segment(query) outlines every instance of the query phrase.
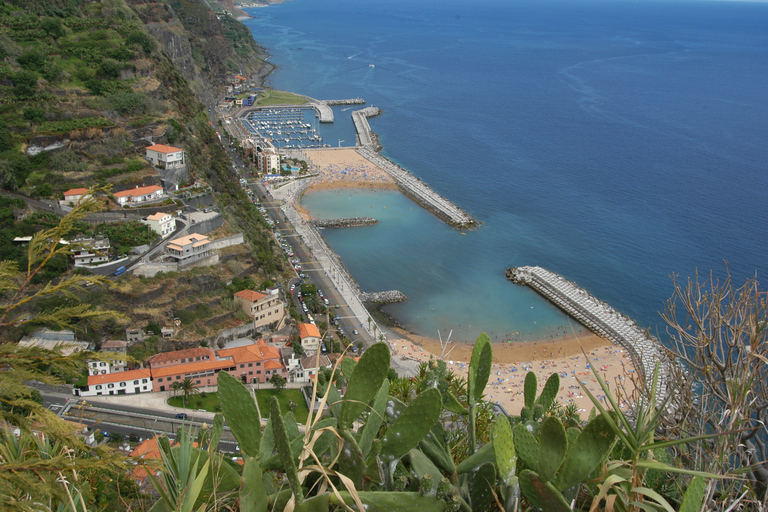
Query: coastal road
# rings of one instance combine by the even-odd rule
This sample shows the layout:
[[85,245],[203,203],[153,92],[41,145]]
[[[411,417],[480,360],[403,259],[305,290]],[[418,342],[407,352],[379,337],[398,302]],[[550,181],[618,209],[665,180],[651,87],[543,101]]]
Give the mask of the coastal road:
[[[322,290],[325,298],[329,300],[329,306],[340,321],[340,325],[344,330],[345,335],[353,343],[361,340],[367,348],[374,341],[363,328],[363,322],[367,319],[359,319],[347,304],[343,296],[344,289],[338,290],[331,279],[322,268],[310,249],[304,242],[282,210],[283,202],[274,199],[260,182],[252,182],[250,187],[260,200],[260,205],[266,209],[266,215],[275,222],[275,229],[282,235],[283,239],[289,245],[302,268],[302,272],[307,276],[302,280],[316,285],[318,289]],[[360,334],[356,335],[352,333],[356,328]],[[299,304],[299,311],[303,312]]]

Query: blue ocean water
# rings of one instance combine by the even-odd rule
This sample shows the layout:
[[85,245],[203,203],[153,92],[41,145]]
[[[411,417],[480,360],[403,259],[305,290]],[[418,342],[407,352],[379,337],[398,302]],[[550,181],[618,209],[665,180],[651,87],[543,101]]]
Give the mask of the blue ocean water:
[[[568,319],[531,291],[506,282],[503,272],[509,266],[540,265],[571,279],[645,326],[664,330],[658,313],[672,293],[671,275],[692,276],[698,270],[723,275],[727,262],[736,282],[768,271],[768,18],[768,4],[744,2],[567,1],[411,0],[297,0],[248,11],[257,18],[246,21],[258,42],[268,48],[278,69],[269,77],[269,85],[323,99],[362,97],[385,112],[370,122],[384,147],[383,154],[418,176],[484,224],[462,236],[396,193],[330,192],[308,194],[303,202],[316,216],[337,216],[343,211],[377,214],[379,226],[324,232],[364,290],[401,289],[411,300],[388,309],[410,329],[429,336],[452,329],[463,339],[472,339],[483,329],[501,340],[515,333],[528,340],[570,328]],[[347,107],[335,107],[336,123],[322,127],[326,143],[352,145],[354,131]]]

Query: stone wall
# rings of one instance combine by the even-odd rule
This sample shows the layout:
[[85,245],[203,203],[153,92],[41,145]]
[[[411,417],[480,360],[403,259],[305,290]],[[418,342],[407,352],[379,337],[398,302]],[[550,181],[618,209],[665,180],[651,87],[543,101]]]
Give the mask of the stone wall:
[[378,223],[377,219],[369,217],[357,217],[355,218],[343,218],[329,219],[313,220],[309,222],[316,227],[327,227],[340,228],[373,225]]
[[203,234],[211,232],[217,229],[223,225],[223,216],[220,214],[212,218],[198,222],[192,223],[190,220],[185,234]]
[[[216,250],[235,245],[240,245],[244,243],[244,238],[242,232],[237,234],[224,238],[217,239],[210,242],[209,246],[211,250]],[[222,218],[220,216],[216,218]]]

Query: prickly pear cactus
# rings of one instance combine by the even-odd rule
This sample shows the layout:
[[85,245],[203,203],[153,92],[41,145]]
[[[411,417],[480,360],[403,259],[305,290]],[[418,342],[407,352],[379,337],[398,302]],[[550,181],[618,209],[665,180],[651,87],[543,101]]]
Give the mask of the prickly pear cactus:
[[507,485],[512,485],[515,476],[517,463],[517,457],[512,429],[510,423],[501,418],[496,423],[492,435],[492,444],[494,451],[496,465],[500,479]]
[[543,481],[549,481],[553,479],[564,460],[568,449],[567,435],[564,427],[561,422],[557,417],[551,416],[544,421],[540,431],[538,461],[538,470],[539,478]]
[[553,372],[550,376],[544,386],[540,395],[536,400],[536,405],[540,405],[545,412],[551,407],[555,400],[560,387],[560,379],[559,374]]
[[557,488],[564,491],[584,481],[607,455],[614,444],[615,435],[607,419],[601,414],[587,424],[570,447],[565,460],[554,483]]
[[532,433],[528,430],[524,424],[519,424],[514,427],[513,434],[516,451],[523,465],[528,468],[538,468],[539,443]]
[[494,490],[496,483],[496,474],[495,467],[492,463],[488,463],[481,466],[474,474],[470,482],[470,496],[471,506],[473,511],[488,511],[494,501]]
[[522,492],[534,506],[540,510],[547,512],[573,512],[563,495],[553,486],[551,482],[543,482],[535,472],[528,470],[522,470],[520,478]]
[[706,492],[706,482],[701,476],[696,476],[691,481],[685,493],[679,512],[698,512],[701,508]]
[[278,399],[273,396],[271,402],[270,420],[272,423],[276,447],[284,470],[297,504],[300,504],[303,500],[303,491],[295,464],[291,446],[281,414]]
[[228,373],[221,371],[218,378],[218,392],[223,413],[227,423],[238,442],[242,451],[250,456],[258,456],[260,441],[260,427],[261,423],[256,405],[252,395],[239,380]]
[[382,439],[381,457],[383,461],[388,462],[400,458],[417,445],[430,430],[439,417],[442,409],[442,403],[439,390],[432,388],[418,395],[403,411],[389,428]]
[[386,377],[390,364],[390,351],[387,344],[381,342],[373,345],[363,354],[355,368],[349,381],[345,398],[341,406],[341,412],[339,424],[341,428],[346,429],[350,427],[352,423],[367,407],[369,402],[373,400]]
[[529,371],[526,375],[524,382],[524,399],[525,407],[531,410],[534,408],[536,398],[537,384],[537,379],[535,373]]
[[371,445],[384,419],[385,411],[387,403],[389,386],[389,381],[385,378],[376,395],[372,408],[364,425],[361,430],[360,434],[359,445],[362,452],[366,457],[370,451]]
[[268,503],[267,494],[264,485],[261,469],[257,458],[253,457],[247,457],[244,464],[240,494],[240,508],[241,512],[267,512],[268,508]]
[[468,375],[468,398],[471,403],[477,403],[482,396],[488,381],[492,364],[492,348],[490,340],[486,333],[481,333],[476,340],[471,357]]

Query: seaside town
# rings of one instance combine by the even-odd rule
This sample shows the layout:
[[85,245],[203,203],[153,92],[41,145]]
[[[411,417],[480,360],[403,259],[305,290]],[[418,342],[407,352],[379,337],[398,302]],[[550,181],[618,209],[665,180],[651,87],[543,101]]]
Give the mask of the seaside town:
[[[556,272],[537,266],[510,267],[500,277],[510,286],[527,286],[567,316],[570,325],[531,341],[511,333],[470,342],[422,336],[404,329],[381,307],[409,300],[400,290],[363,290],[325,239],[323,229],[376,225],[372,216],[316,220],[300,202],[306,194],[331,189],[396,190],[461,234],[481,227],[481,222],[386,156],[368,120],[383,113],[360,97],[319,99],[265,87],[271,64],[239,20],[248,4],[192,2],[174,7],[165,3],[115,3],[114,11],[90,1],[91,8],[7,5],[0,18],[8,99],[21,113],[0,129],[4,152],[0,214],[4,227],[0,315],[4,348],[0,356],[3,444],[28,447],[18,451],[20,481],[9,477],[0,498],[1,510],[27,510],[30,499],[44,504],[38,510],[443,510],[608,510],[624,499],[624,510],[705,510],[707,502],[731,506],[723,489],[704,482],[733,477],[725,463],[681,471],[682,461],[717,452],[721,461],[730,458],[729,443],[701,445],[682,455],[663,451],[695,435],[708,438],[707,418],[693,420],[692,403],[721,414],[719,434],[737,445],[752,483],[739,488],[740,499],[766,502],[761,403],[753,399],[745,416],[729,418],[718,405],[703,404],[691,376],[699,353],[681,320],[678,354],[628,316]],[[730,376],[765,360],[756,343],[717,366],[730,382],[762,397],[762,380],[736,382]],[[356,141],[334,146],[322,134],[340,115],[350,116]],[[673,491],[654,481],[659,492],[604,482],[647,483],[646,469],[683,476]],[[36,454],[51,455],[64,469],[39,469]],[[0,477],[15,463],[8,450],[0,450]],[[200,18],[215,24],[219,40],[206,40]],[[233,64],[247,35],[249,61]],[[66,102],[93,116],[61,115]],[[40,106],[58,96],[68,100],[48,109]],[[27,31],[47,40],[41,47],[30,40]]]

